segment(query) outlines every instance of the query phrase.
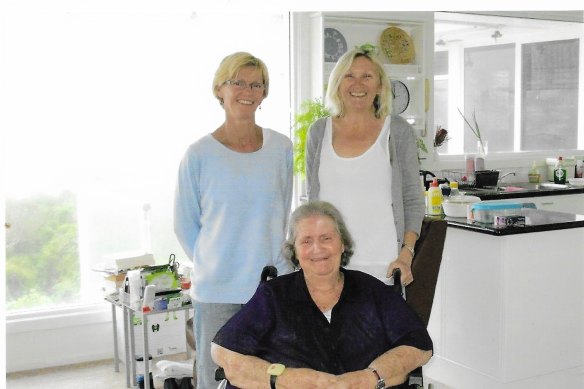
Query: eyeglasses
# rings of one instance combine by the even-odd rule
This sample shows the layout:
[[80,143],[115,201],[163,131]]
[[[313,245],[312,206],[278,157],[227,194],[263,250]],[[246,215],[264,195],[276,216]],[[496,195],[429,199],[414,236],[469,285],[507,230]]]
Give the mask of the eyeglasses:
[[249,84],[245,81],[243,80],[227,80],[226,79],[225,84],[235,87],[236,89],[243,90],[247,89],[249,87],[252,91],[253,92],[259,92],[264,90],[265,89],[265,85],[261,83],[255,82],[253,82]]

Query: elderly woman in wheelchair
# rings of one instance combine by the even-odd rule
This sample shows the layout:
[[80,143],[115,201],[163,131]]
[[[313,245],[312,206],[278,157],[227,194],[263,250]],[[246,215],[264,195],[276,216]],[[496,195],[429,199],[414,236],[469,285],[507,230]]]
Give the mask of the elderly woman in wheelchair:
[[217,334],[212,345],[212,355],[215,362],[224,369],[228,382],[225,387],[294,389],[305,388],[358,388],[369,389],[390,387],[403,383],[411,371],[427,362],[432,354],[432,342],[424,325],[400,296],[384,283],[365,273],[344,269],[354,251],[352,239],[338,210],[328,203],[314,200],[297,208],[291,218],[288,238],[283,251],[299,270],[261,284],[252,298]]

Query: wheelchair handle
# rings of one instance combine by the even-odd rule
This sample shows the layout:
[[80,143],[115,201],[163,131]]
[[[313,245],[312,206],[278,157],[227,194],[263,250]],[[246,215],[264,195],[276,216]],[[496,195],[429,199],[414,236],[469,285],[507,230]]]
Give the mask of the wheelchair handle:
[[260,281],[262,283],[269,280],[277,277],[278,272],[276,267],[274,266],[265,266],[262,271]]
[[393,286],[393,291],[401,296],[405,299],[405,288],[402,283],[401,280],[401,269],[397,268],[393,270],[392,275],[394,283]]
[[221,381],[225,379],[225,373],[223,368],[221,367],[217,367],[219,368],[216,368],[214,373],[215,381]]

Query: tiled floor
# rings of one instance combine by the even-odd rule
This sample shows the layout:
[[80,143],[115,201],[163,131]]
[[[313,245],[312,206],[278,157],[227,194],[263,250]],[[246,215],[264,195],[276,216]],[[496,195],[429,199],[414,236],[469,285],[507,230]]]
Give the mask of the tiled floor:
[[[120,363],[120,372],[114,372],[113,360],[103,360],[89,363],[30,371],[23,372],[11,373],[6,375],[6,389],[37,389],[35,388],[52,389],[121,389],[126,388],[126,378],[124,365]],[[186,358],[186,354],[179,354],[172,356],[168,356],[160,359],[171,360],[175,360],[184,362]],[[154,385],[156,389],[163,388],[163,381],[154,379]]]

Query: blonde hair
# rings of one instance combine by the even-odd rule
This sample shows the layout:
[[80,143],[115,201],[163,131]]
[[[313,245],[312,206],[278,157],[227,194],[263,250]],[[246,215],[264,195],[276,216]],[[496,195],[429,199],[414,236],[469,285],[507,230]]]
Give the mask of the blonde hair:
[[376,118],[381,118],[391,114],[392,100],[393,99],[390,79],[387,75],[381,63],[377,58],[376,53],[376,49],[368,45],[363,45],[352,50],[344,54],[338,61],[330,75],[325,98],[325,104],[332,116],[341,117],[345,115],[345,109],[340,92],[340,85],[344,76],[349,70],[356,58],[361,57],[365,57],[371,61],[375,66],[380,78],[381,92],[376,97],[373,103]]
[[263,98],[267,97],[269,89],[269,75],[268,70],[264,62],[260,59],[246,52],[237,52],[225,57],[221,62],[215,73],[212,87],[214,96],[222,103],[222,99],[218,96],[218,89],[227,81],[236,77],[240,70],[245,67],[250,66],[260,71],[262,81],[265,86],[263,94]]

